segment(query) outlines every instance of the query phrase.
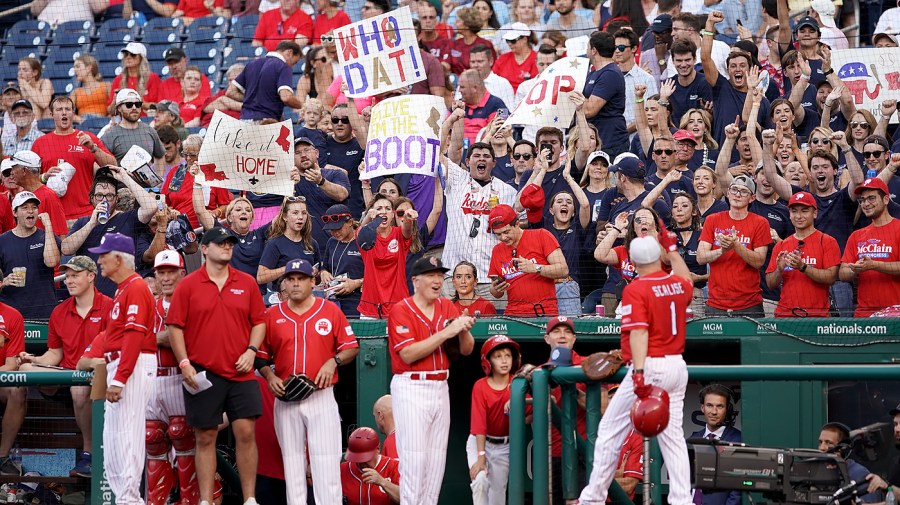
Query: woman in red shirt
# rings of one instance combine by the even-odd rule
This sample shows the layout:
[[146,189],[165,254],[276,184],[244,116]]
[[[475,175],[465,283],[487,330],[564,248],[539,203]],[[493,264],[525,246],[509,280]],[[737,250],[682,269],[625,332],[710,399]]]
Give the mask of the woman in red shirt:
[[536,65],[536,54],[533,48],[537,42],[535,34],[524,23],[518,22],[512,24],[508,30],[502,35],[512,51],[502,54],[495,62],[493,68],[494,73],[507,79],[515,91],[522,82],[536,77],[538,73]]
[[[141,95],[143,103],[141,108],[145,111],[158,101],[158,90],[161,82],[159,76],[150,70],[149,62],[147,60],[147,49],[142,43],[131,42],[118,54],[123,62],[123,71],[114,78],[110,91],[108,102],[108,114],[112,116],[116,114],[114,101],[116,93],[120,90],[126,88],[134,89]],[[144,111],[141,115],[146,115]]]
[[180,0],[175,11],[172,15],[173,18],[182,18],[184,24],[189,26],[193,21],[196,18],[214,15],[219,16],[223,15],[224,9],[224,0],[215,0],[212,2],[212,8],[207,7],[207,0]]
[[385,318],[394,304],[409,296],[406,280],[406,259],[415,229],[417,214],[415,210],[408,210],[402,227],[395,225],[395,216],[392,202],[384,195],[376,194],[368,205],[360,227],[357,232],[357,241],[364,264],[364,271],[369,274],[363,276],[362,297],[358,310],[362,317],[375,318]]
[[202,104],[206,101],[206,96],[201,96],[202,76],[200,68],[196,66],[190,66],[185,71],[182,81],[183,98],[179,106],[180,115],[186,127],[200,126],[200,118],[202,111]]
[[468,309],[470,315],[474,316],[477,314],[482,316],[493,315],[497,313],[496,309],[490,301],[480,296],[475,293],[475,288],[477,284],[477,269],[473,263],[466,261],[461,261],[454,269],[452,275],[452,281],[456,293],[452,300],[457,309],[462,313],[464,309]]

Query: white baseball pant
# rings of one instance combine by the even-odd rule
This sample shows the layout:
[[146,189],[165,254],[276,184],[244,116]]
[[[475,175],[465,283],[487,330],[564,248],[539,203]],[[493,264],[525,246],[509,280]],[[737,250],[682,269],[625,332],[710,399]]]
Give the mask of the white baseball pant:
[[157,420],[168,424],[171,417],[178,416],[185,416],[185,411],[183,391],[183,379],[181,374],[174,374],[176,375],[161,377],[156,377],[153,397],[147,406],[146,420]]
[[306,464],[306,451],[308,447],[314,491],[315,503],[320,505],[339,504],[342,500],[342,488],[340,476],[340,466],[342,454],[341,422],[337,404],[334,398],[333,388],[329,387],[315,392],[303,401],[293,402],[275,401],[274,410],[274,424],[278,440],[282,450],[286,482],[286,492],[289,505],[307,505]]
[[[505,505],[509,471],[509,444],[497,444],[487,441],[485,445],[487,472],[481,471],[471,483],[473,498],[473,505]],[[466,444],[467,461],[470,468],[475,464],[478,456],[476,437],[470,434]]]
[[449,391],[447,381],[411,380],[408,374],[394,375],[391,384],[391,390],[401,477],[400,488],[400,502],[404,505],[437,505],[445,469],[450,423]]
[[[132,374],[122,390],[122,398],[117,403],[105,402],[104,427],[103,431],[104,469],[111,488],[116,497],[116,503],[121,505],[144,504],[141,494],[140,485],[146,457],[145,435],[146,407],[153,395],[157,363],[155,354],[140,353]],[[115,376],[120,361],[117,359],[107,364],[107,387],[109,387]]]
[[[647,357],[644,366],[645,383],[662,387],[669,394],[670,423],[658,436],[661,451],[668,471],[669,491],[667,502],[672,505],[692,505],[692,500],[688,454],[682,426],[683,406],[688,377],[687,365],[679,354],[656,358]],[[587,487],[581,493],[579,503],[583,505],[594,504],[600,505],[605,504],[609,487],[614,476],[621,447],[628,432],[631,428],[630,411],[637,398],[634,392],[630,366],[629,372],[611,401],[600,423],[594,453],[594,464]]]

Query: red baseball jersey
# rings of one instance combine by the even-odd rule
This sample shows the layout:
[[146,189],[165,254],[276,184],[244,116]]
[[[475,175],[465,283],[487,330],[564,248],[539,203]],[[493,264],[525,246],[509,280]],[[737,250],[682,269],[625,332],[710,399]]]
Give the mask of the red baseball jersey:
[[442,346],[438,346],[430,355],[410,364],[405,363],[399,354],[400,350],[412,344],[426,339],[444,329],[450,320],[459,316],[457,309],[449,300],[442,298],[435,299],[433,317],[429,318],[417,307],[412,297],[407,297],[394,306],[388,317],[387,325],[392,366],[392,373],[397,374],[413,371],[420,372],[427,372],[439,370],[448,370],[450,366],[450,361]]
[[[708,305],[723,310],[740,310],[762,303],[762,293],[760,285],[759,271],[748,264],[732,249],[715,261],[709,264],[710,278],[708,285],[709,289]],[[721,249],[716,239],[717,234],[735,234],[741,244],[751,250],[758,247],[767,246],[772,243],[768,220],[751,212],[742,220],[731,219],[728,210],[710,215],[704,223],[699,241],[711,244],[711,250]]]
[[265,308],[256,279],[228,265],[228,278],[221,290],[209,277],[206,268],[201,268],[185,277],[175,289],[166,319],[166,324],[182,328],[188,357],[192,363],[196,363],[222,377],[234,381],[254,380],[254,372],[241,373],[236,370],[235,362],[248,349],[251,327],[265,323]]
[[[61,200],[67,219],[75,219],[79,217],[90,215],[93,210],[89,197],[90,187],[92,183],[94,174],[93,168],[96,161],[95,155],[79,143],[78,138],[80,131],[75,130],[71,133],[63,135],[51,132],[35,140],[32,150],[40,156],[42,161],[41,173],[45,173],[52,167],[57,165],[60,160],[70,163],[75,169],[75,174],[69,182],[66,193]],[[109,154],[108,149],[97,136],[85,131],[98,148]]]
[[106,326],[107,335],[105,352],[122,351],[114,380],[124,385],[133,371],[139,354],[156,352],[156,337],[153,331],[155,319],[155,300],[147,284],[139,274],[135,273],[120,283],[113,299]]
[[[855,263],[863,256],[867,256],[874,261],[883,262],[900,262],[900,220],[892,219],[888,224],[881,226],[870,225],[852,233],[847,242],[842,260],[845,263]],[[873,270],[869,270],[859,274],[858,283],[858,302],[854,317],[866,317],[884,308],[900,304],[900,275],[891,275]]]
[[382,448],[381,452],[383,456],[389,457],[395,459],[399,459],[399,454],[397,449],[395,431],[385,437]]
[[48,325],[48,336],[47,345],[48,349],[62,349],[63,356],[59,366],[66,369],[72,370],[76,369],[77,362],[93,339],[104,327],[106,323],[106,318],[112,307],[112,299],[100,293],[95,287],[93,304],[86,316],[82,317],[78,314],[74,297],[69,297],[56,307],[51,314]]
[[82,358],[93,359],[103,359],[106,346],[106,331],[101,331],[95,336],[91,342],[85,349]]
[[[829,297],[829,285],[815,282],[807,275],[788,266],[782,273],[781,297],[775,311],[775,317],[796,317],[800,315],[811,317],[828,317],[830,304]],[[819,269],[826,269],[840,265],[840,249],[834,238],[818,230],[801,241],[792,235],[775,244],[766,273],[776,272],[778,255],[782,252],[800,251],[802,260],[807,266]],[[794,309],[802,309],[801,314],[794,314]]]
[[[620,452],[617,468],[622,469],[625,477],[632,477],[641,480],[643,477],[643,438],[632,428],[627,436]],[[634,490],[629,494],[629,498],[633,499],[635,492]]]
[[[289,307],[289,302],[285,301],[268,309],[266,313],[266,337],[258,353],[259,357],[274,361],[275,371],[280,378],[284,379],[293,374],[304,374],[314,380],[321,367],[343,349],[359,347],[349,323],[341,310],[333,302],[317,297],[312,306],[302,314],[297,313]],[[338,373],[336,369],[332,383],[338,383]]]
[[468,310],[469,315],[475,317],[477,312],[479,316],[497,315],[497,310],[491,302],[485,298],[479,296],[470,306],[462,306],[458,300],[453,302],[454,305],[461,314],[464,310]]
[[22,316],[15,308],[0,302],[0,334],[4,339],[4,343],[1,347],[3,354],[3,361],[0,365],[5,364],[5,358],[16,357],[25,350],[24,345],[24,320]]
[[[387,493],[380,486],[363,483],[362,471],[356,464],[344,461],[341,465],[341,482],[343,496],[347,498],[347,505],[389,505],[393,503]],[[394,484],[400,484],[399,461],[382,455],[375,469],[380,475]]]
[[[161,346],[157,345],[157,357],[158,367],[177,367],[178,363],[173,351],[170,347]],[[154,329],[155,334],[165,330],[165,319],[168,308],[161,296],[156,302],[156,317]]]
[[[506,404],[510,399],[509,384],[501,390],[497,390],[491,387],[486,376],[477,381],[473,387],[470,421],[470,433],[474,435],[485,435],[499,437],[509,436],[509,417],[505,411]],[[512,381],[512,375],[510,375],[508,383]]]
[[[630,332],[637,329],[646,329],[648,333],[648,356],[653,357],[681,354],[684,350],[686,326],[686,311],[692,301],[693,285],[689,279],[673,274],[658,271],[636,279],[624,288],[621,303],[621,329],[622,333],[621,342],[624,361],[631,361]],[[759,279],[757,274],[756,281],[758,286]]]
[[[394,226],[386,238],[376,234],[376,242],[373,248],[366,250],[360,247],[360,252],[366,272],[378,272],[378,275],[364,276],[363,281],[361,300],[358,309],[361,315],[374,318],[383,317],[389,313],[398,301],[409,296],[406,272],[406,260],[408,251],[411,245],[411,240],[404,237],[400,227]],[[377,309],[381,303],[381,315]]]
[[550,232],[544,229],[529,229],[524,231],[518,245],[514,248],[502,243],[496,244],[492,251],[489,269],[489,276],[502,276],[509,285],[507,292],[508,304],[504,315],[531,317],[543,315],[553,316],[558,314],[555,280],[533,273],[522,273],[512,261],[514,250],[517,255],[539,265],[547,265],[549,255],[560,248],[558,241]]

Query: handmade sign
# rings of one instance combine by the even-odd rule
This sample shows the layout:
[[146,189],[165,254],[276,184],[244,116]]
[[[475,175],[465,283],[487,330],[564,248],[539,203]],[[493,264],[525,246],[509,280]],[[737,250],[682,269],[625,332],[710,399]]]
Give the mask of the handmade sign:
[[512,125],[521,125],[550,126],[560,128],[568,128],[571,123],[575,113],[575,107],[568,97],[571,92],[581,92],[584,88],[588,71],[590,65],[587,58],[575,57],[568,57],[556,61],[542,72],[529,92],[516,108],[505,123]]
[[439,159],[440,129],[443,119],[448,114],[443,98],[427,95],[405,95],[387,99],[376,104],[372,110],[365,156],[365,171],[359,175],[361,180],[401,173],[409,173],[434,176]]

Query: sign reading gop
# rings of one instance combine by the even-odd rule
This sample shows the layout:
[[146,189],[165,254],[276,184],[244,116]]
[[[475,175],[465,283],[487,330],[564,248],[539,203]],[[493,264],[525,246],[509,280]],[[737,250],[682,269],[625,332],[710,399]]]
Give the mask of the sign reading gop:
[[[881,117],[880,106],[883,101],[889,99],[900,99],[900,48],[892,47],[888,48],[874,48],[839,50],[832,51],[832,67],[847,89],[857,109],[868,109],[876,118]],[[892,113],[891,122],[897,123],[897,116]]]
[[267,193],[294,196],[294,185],[289,176],[294,165],[293,134],[289,121],[265,125],[254,125],[233,118],[219,111],[215,111],[199,154],[198,161],[201,171],[195,179],[204,185],[236,190],[248,190],[259,193]]
[[352,97],[368,97],[404,87],[426,79],[424,66],[421,58],[410,11],[408,5],[388,13],[335,29],[334,33],[341,73],[348,88],[346,95]]
[[399,173],[410,173],[422,175],[434,176],[439,162],[440,128],[447,111],[443,98],[427,95],[405,95],[387,99],[376,104],[372,110],[365,152],[365,171],[359,175],[362,180]]
[[575,114],[575,107],[569,98],[571,92],[581,92],[584,88],[590,63],[587,58],[579,57],[569,57],[556,61],[542,72],[536,80],[534,85],[508,118],[505,124],[518,125],[533,125],[541,127],[550,126],[560,128],[568,128]]

